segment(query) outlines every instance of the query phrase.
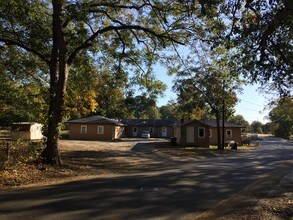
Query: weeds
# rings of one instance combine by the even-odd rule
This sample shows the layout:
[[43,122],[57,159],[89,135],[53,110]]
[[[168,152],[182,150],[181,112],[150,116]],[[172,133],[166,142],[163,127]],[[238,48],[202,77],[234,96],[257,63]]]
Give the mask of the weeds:
[[0,141],[0,170],[3,170],[10,169],[20,164],[28,163],[28,164],[41,161],[40,160],[40,155],[44,147],[44,143],[42,142],[35,142],[19,140],[15,141],[7,141],[2,140],[4,141]]

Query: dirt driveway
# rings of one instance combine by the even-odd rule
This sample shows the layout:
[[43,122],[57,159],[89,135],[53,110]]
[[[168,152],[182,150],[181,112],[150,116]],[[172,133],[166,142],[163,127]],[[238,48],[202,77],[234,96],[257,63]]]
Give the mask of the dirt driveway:
[[65,164],[76,171],[78,171],[86,175],[97,174],[126,173],[131,173],[140,171],[141,169],[150,168],[155,165],[160,161],[159,158],[163,156],[167,159],[167,156],[162,154],[158,155],[160,153],[154,147],[165,145],[169,145],[169,141],[162,139],[141,139],[130,139],[118,141],[91,141],[69,140],[61,140],[60,145],[61,155]]

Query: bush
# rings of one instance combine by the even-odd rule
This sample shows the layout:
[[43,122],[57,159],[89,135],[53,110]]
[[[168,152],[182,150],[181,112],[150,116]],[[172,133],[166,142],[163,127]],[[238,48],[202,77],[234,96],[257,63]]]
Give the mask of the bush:
[[0,169],[4,170],[5,169],[13,167],[19,164],[26,163],[28,163],[39,162],[41,153],[44,148],[44,143],[42,142],[35,142],[19,140],[17,141],[1,141],[0,144]]

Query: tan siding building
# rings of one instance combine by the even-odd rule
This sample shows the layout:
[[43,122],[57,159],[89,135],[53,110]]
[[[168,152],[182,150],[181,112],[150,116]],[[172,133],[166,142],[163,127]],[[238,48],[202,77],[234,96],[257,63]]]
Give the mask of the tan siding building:
[[[242,130],[243,126],[232,124],[234,123],[225,122],[225,123],[224,135],[226,144],[228,142],[234,141],[240,144],[242,143],[241,132],[241,128]],[[215,120],[206,122],[204,122],[210,126],[210,145],[217,145],[217,140],[218,138],[216,121]],[[222,138],[222,122],[220,122],[220,134]]]
[[185,123],[180,126],[180,137],[179,141],[180,145],[189,146],[204,147],[208,147],[210,146],[209,137],[209,126],[199,121],[194,120],[189,122]]
[[124,125],[119,122],[115,120],[104,117],[98,116],[91,116],[86,118],[68,121],[67,122],[69,125],[69,139],[90,140],[110,140],[119,139],[123,136],[124,132]]
[[168,119],[155,119],[157,120],[151,119],[122,119],[121,122],[126,125],[125,130],[125,135],[128,137],[141,137],[142,132],[145,131],[149,131],[151,137],[158,137],[162,138],[173,137],[175,128],[177,126],[177,122],[176,120]]

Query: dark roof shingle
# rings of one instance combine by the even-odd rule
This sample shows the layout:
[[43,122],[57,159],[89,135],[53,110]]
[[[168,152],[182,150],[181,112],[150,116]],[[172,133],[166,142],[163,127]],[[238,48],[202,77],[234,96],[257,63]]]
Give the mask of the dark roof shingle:
[[123,126],[123,123],[120,122],[116,120],[101,116],[97,116],[97,115],[95,116],[90,116],[85,118],[79,119],[74,120],[66,121],[66,123],[79,123],[96,124],[115,125],[119,125]]

